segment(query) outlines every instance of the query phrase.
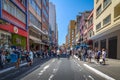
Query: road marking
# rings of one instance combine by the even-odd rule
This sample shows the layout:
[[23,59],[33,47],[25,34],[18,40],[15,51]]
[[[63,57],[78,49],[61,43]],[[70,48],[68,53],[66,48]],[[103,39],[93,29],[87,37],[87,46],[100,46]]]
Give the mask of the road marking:
[[40,76],[44,73],[39,73],[39,77]]
[[49,78],[49,80],[50,80],[54,77],[53,73]]
[[54,60],[53,58],[52,63],[55,62],[55,58]]
[[88,77],[92,80],[94,80],[94,78],[93,77],[89,75]]
[[43,70],[42,69],[38,75],[40,76],[44,73],[42,72],[45,72],[47,68],[49,68],[50,65],[48,65],[44,67]]
[[[0,75],[1,74],[5,72],[9,71],[15,68],[16,67],[11,67],[0,71]],[[21,67],[27,64],[28,63],[22,63],[24,64],[20,64],[20,68]]]
[[97,74],[104,78],[106,78],[108,80],[115,80],[115,79],[105,74],[94,68],[93,68],[86,64],[84,64],[84,66],[93,71]]
[[56,73],[58,69],[53,69],[53,73]]
[[48,68],[49,68],[50,65],[48,65],[44,67],[44,71],[45,70]]

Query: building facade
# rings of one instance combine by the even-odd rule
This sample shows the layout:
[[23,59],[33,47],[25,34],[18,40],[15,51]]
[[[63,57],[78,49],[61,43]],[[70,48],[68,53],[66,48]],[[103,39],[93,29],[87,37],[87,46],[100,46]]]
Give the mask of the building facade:
[[93,18],[94,10],[92,10],[87,19],[86,24],[85,22],[86,27],[84,31],[84,42],[86,40],[88,41],[86,41],[88,46],[92,48],[93,46],[93,41],[90,39],[93,35],[94,37],[94,32],[93,27],[94,29],[93,22]]
[[69,38],[68,43],[68,47],[72,49],[74,47],[74,43],[75,33],[76,21],[75,20],[71,20],[69,24],[69,25],[68,29],[69,27],[68,32],[68,40]]
[[[42,9],[41,8],[42,12],[42,21],[41,19],[42,23],[42,30],[45,34],[46,35],[42,35],[42,41],[44,44],[43,46],[42,44],[42,49],[46,49],[45,50],[49,48],[49,33],[48,35],[49,29],[49,0],[42,0]],[[41,1],[41,0],[40,0],[40,1]]]
[[66,36],[66,40],[65,45],[66,45],[66,49],[68,49],[68,33]]
[[42,9],[41,11],[42,7],[42,0],[29,0],[28,7],[28,19],[29,23],[28,21],[29,31],[29,43],[30,49],[38,50],[42,48],[42,45],[46,45],[42,42],[42,35],[45,35],[45,33],[46,32],[42,31]]
[[55,47],[57,47],[58,43],[58,27],[56,21],[56,10],[55,5],[51,2],[49,2],[49,23],[51,27],[51,29],[53,32],[52,36],[53,34],[52,41],[52,45]]
[[27,9],[28,11],[27,6],[28,6],[27,4],[28,0],[0,0],[0,47],[4,47],[6,49],[11,47],[13,48],[17,48],[28,49],[28,36],[27,29],[28,31],[27,21],[28,23],[27,16]]
[[77,15],[76,19],[76,23],[75,34],[76,34],[75,37],[75,43],[76,47],[78,45],[80,45],[80,27],[81,21],[80,23],[81,19],[81,15]]
[[81,13],[80,28],[80,44],[83,45],[81,44],[86,44],[87,42],[87,30],[86,32],[87,28],[87,24],[86,26],[87,19],[90,13],[90,11],[86,11]]
[[105,48],[106,49],[108,54],[108,58],[119,59],[120,59],[120,48],[119,50],[120,44],[120,34],[119,36],[120,32],[120,8],[119,10],[120,6],[120,0],[94,0],[94,28],[95,36],[94,36],[90,39],[93,39],[94,45],[94,47],[98,47],[101,51],[102,48]]

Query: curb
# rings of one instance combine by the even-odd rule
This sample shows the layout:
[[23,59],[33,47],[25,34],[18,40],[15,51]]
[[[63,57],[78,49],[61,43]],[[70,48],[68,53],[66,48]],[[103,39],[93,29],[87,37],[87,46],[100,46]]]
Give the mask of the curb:
[[[14,67],[7,68],[3,70],[0,71],[0,75],[1,74],[5,72],[9,71],[13,69],[15,69],[15,65]],[[25,65],[27,65],[27,63],[22,63],[24,64],[20,64],[20,68],[21,67]]]

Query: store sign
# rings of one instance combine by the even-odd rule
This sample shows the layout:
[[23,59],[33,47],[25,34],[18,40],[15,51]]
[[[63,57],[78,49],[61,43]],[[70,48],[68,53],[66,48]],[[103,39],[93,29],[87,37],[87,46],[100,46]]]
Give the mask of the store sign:
[[14,27],[14,32],[17,33],[18,33],[18,29],[15,25]]

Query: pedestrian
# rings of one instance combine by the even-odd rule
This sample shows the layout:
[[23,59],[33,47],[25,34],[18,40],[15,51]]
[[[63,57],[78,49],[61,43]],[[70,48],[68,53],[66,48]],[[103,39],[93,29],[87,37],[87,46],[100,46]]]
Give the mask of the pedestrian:
[[60,50],[58,48],[57,53],[58,60],[60,57]]
[[29,56],[31,60],[31,66],[33,63],[33,58],[34,56],[32,50],[30,50],[29,55]]
[[106,52],[104,48],[102,50],[102,55],[103,63],[105,66],[105,64]]
[[21,53],[23,53],[19,50],[17,49],[16,48],[14,52],[17,56],[16,68],[19,68],[20,63],[21,59]]
[[18,57],[16,53],[15,54],[15,49],[12,49],[10,53],[11,61],[13,64],[14,62],[16,67],[17,67],[17,63]]
[[84,48],[83,53],[83,61],[87,62],[86,61],[87,53],[87,48]]
[[92,55],[92,51],[91,47],[88,51],[88,62],[91,62]]
[[5,57],[6,53],[3,49],[1,56],[1,60],[3,64],[3,66],[6,62],[6,55]]
[[3,68],[2,57],[2,49],[0,49],[0,68]]
[[97,63],[99,63],[101,52],[99,49],[97,52]]
[[26,59],[28,66],[31,66],[31,58],[30,60],[29,52],[27,52],[26,55]]

